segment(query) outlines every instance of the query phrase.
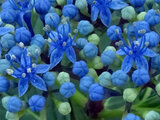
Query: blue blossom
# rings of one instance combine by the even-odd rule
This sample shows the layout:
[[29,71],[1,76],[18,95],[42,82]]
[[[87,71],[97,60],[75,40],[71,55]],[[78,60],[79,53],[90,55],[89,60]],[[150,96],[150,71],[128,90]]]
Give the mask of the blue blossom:
[[3,22],[1,20],[0,22],[0,36],[4,35],[14,30],[12,29],[14,28],[4,27],[2,26]]
[[[128,37],[130,45],[127,45],[127,44],[123,38],[121,37],[123,36],[119,36],[121,40],[118,44],[120,47],[120,48],[116,53],[121,56],[126,55],[124,59],[122,64],[121,69],[122,70],[127,73],[128,72],[129,72],[133,64],[133,62],[135,62],[138,69],[142,69],[143,68],[147,70],[148,70],[148,62],[144,56],[150,57],[154,57],[158,55],[152,50],[148,48],[149,44],[149,42],[146,42],[146,38],[145,35],[142,36],[140,41],[138,41],[137,33],[136,32],[135,38],[136,40],[134,41],[133,42],[128,34]],[[144,30],[140,31],[138,32],[145,32],[145,30],[143,31]]]
[[[16,55],[8,55],[7,53],[6,57],[8,61],[9,60],[11,65],[14,69],[15,70],[9,69],[7,69],[7,73],[11,75],[11,76],[15,78],[19,78],[18,88],[19,92],[19,95],[20,97],[24,95],[28,89],[28,86],[29,82],[35,87],[41,90],[47,91],[45,83],[41,77],[36,74],[40,74],[45,73],[49,70],[49,65],[43,64],[37,65],[38,55],[36,60],[35,63],[32,63],[32,59],[29,55],[29,54],[26,49],[24,49],[21,56],[21,60],[20,61],[14,56]],[[19,65],[19,67],[16,66],[15,63]]]
[[71,31],[70,24],[68,21],[69,32],[68,30],[67,35],[66,33],[65,26],[62,27],[62,31],[61,32],[57,29],[56,33],[55,31],[51,31],[49,34],[47,31],[47,34],[52,41],[49,43],[50,45],[49,51],[50,59],[51,68],[53,68],[60,62],[63,57],[64,53],[65,53],[68,59],[73,63],[77,62],[76,61],[76,54],[73,47],[72,47],[74,40],[75,39],[77,34],[74,35],[74,37],[71,37]]
[[140,117],[132,113],[130,113],[122,120],[141,120]]
[[110,27],[111,19],[111,13],[110,8],[116,10],[122,9],[123,8],[127,6],[128,6],[128,4],[122,1],[118,0],[111,0],[113,1],[109,0],[87,0],[88,2],[91,6],[91,19],[92,21],[96,21],[98,17],[98,16],[100,12],[100,18],[103,24],[108,27],[109,25]]

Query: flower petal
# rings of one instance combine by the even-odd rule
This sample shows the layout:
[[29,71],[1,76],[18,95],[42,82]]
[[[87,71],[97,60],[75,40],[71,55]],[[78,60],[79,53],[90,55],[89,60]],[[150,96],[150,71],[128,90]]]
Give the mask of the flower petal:
[[14,30],[12,29],[14,28],[5,27],[0,27],[0,36],[1,36]]
[[25,49],[21,55],[21,66],[26,67],[31,67],[32,63],[32,60],[30,56],[27,56],[27,50]]
[[125,72],[126,73],[128,73],[130,70],[133,64],[133,58],[129,56],[126,56],[123,61],[121,68],[121,70]]
[[20,79],[18,84],[19,96],[20,97],[24,95],[28,89],[28,80],[26,79]]
[[91,9],[91,19],[93,22],[97,20],[99,12],[99,10],[96,6],[92,6]]
[[159,55],[152,50],[148,48],[147,49],[143,54],[144,56],[151,57],[155,57]]
[[144,56],[139,57],[135,58],[135,62],[137,67],[137,69],[144,69],[148,71],[148,62]]
[[43,79],[37,75],[34,75],[30,80],[31,84],[35,87],[41,90],[47,91],[46,86],[46,85]]
[[115,10],[118,10],[123,8],[127,6],[128,6],[128,4],[120,0],[112,0],[112,1],[109,7]]
[[66,49],[66,55],[69,60],[73,63],[77,62],[76,61],[76,54],[73,48],[74,47],[68,47],[70,48]]
[[50,62],[51,66],[49,67],[51,68],[55,67],[61,60],[63,56],[63,51],[61,50],[56,49],[51,53]]
[[124,51],[120,49],[116,51],[116,55],[117,54],[121,56],[126,55]]
[[36,73],[41,73],[39,74],[44,73],[45,73],[49,70],[50,66],[51,65],[43,64],[38,64],[40,65],[36,65]]
[[100,13],[100,18],[103,24],[107,27],[109,27],[111,22],[111,13],[109,9],[107,8],[106,10],[102,10]]

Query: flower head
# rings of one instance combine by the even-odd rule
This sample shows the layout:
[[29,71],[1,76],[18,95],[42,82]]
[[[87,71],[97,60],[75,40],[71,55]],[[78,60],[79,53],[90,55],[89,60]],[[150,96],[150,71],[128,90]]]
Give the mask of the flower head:
[[[16,55],[6,55],[7,60],[9,60],[11,65],[14,69],[14,70],[11,69],[7,69],[7,73],[9,74],[15,78],[19,78],[19,82],[18,86],[19,92],[19,96],[23,96],[26,92],[28,90],[28,86],[29,82],[35,87],[41,90],[47,91],[45,83],[41,77],[36,74],[41,74],[47,72],[49,69],[49,65],[43,64],[37,65],[38,56],[37,55],[37,59],[35,63],[32,63],[32,59],[30,55],[29,57],[29,54],[25,48],[23,52],[22,53],[20,62],[15,56]],[[16,67],[16,65],[14,64],[18,64],[19,66],[20,67]]]

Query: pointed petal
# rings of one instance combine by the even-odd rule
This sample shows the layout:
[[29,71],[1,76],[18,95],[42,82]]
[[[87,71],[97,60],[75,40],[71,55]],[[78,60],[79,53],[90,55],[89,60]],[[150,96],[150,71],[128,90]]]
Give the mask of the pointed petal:
[[133,64],[133,58],[129,56],[126,56],[123,61],[121,68],[121,70],[125,72],[126,73],[128,73],[130,70]]
[[23,73],[19,72],[23,69],[19,68],[17,69],[21,70],[19,71],[15,69],[12,75],[11,76],[15,78],[21,78],[22,74]]
[[28,67],[30,66],[31,68],[32,60],[30,56],[27,56],[27,50],[25,49],[21,55],[21,66],[25,67],[29,66]]
[[148,62],[144,56],[139,57],[135,58],[135,62],[137,67],[137,69],[144,69],[148,71]]
[[56,66],[61,60],[63,56],[63,51],[61,50],[56,49],[51,53],[50,62],[51,66],[50,67],[52,68]]
[[66,55],[69,60],[73,63],[77,62],[76,61],[76,54],[73,48],[74,47],[68,47],[70,48],[66,49]]
[[44,73],[45,73],[49,70],[50,66],[51,65],[43,64],[39,64],[41,65],[36,65],[36,73],[41,73],[39,74]]
[[96,6],[92,6],[91,9],[91,19],[93,22],[97,20],[99,12],[99,10]]
[[122,1],[118,0],[113,0],[110,5],[109,7],[115,10],[118,10],[123,8],[127,6],[128,6],[128,4]]
[[159,55],[152,50],[148,48],[147,49],[143,54],[144,56],[151,57],[155,57]]
[[41,90],[47,91],[46,86],[46,85],[43,79],[37,75],[34,75],[31,79],[30,81],[33,86]]
[[28,89],[28,80],[26,79],[20,79],[19,83],[18,83],[19,97],[23,96],[26,92]]
[[111,22],[111,13],[109,9],[105,9],[107,10],[102,10],[100,13],[100,18],[103,24],[107,27],[109,27]]
[[12,29],[14,28],[5,27],[0,27],[0,36],[1,36],[14,30]]
[[121,56],[126,55],[124,51],[120,49],[116,51],[116,55],[117,54]]

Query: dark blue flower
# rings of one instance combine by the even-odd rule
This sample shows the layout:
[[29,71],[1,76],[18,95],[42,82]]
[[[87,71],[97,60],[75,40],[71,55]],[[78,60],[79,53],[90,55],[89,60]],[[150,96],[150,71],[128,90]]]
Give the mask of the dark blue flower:
[[91,19],[92,21],[96,21],[98,17],[99,13],[100,13],[100,18],[103,24],[108,27],[109,25],[110,27],[111,19],[111,13],[110,8],[116,10],[122,9],[123,8],[127,6],[128,6],[128,4],[120,0],[111,0],[113,1],[109,0],[87,0],[88,2],[91,6]]
[[[50,45],[49,51],[50,59],[51,68],[55,67],[61,60],[63,57],[64,53],[65,53],[67,57],[72,63],[76,62],[76,55],[73,47],[72,47],[74,40],[75,39],[77,34],[76,33],[72,39],[71,35],[71,31],[70,24],[68,21],[69,32],[68,30],[67,35],[66,33],[65,26],[62,27],[62,31],[60,32],[57,28],[57,32],[51,31],[49,34],[47,31],[47,33],[49,37],[52,41],[49,43]],[[65,25],[64,23],[63,25]]]
[[[123,36],[119,36],[121,40],[118,44],[119,44],[121,49],[116,52],[117,54],[121,56],[126,55],[126,56],[123,61],[121,68],[121,70],[122,70],[127,73],[128,72],[129,72],[132,66],[133,62],[135,62],[138,69],[142,69],[143,68],[147,70],[148,70],[148,62],[144,56],[150,57],[154,57],[158,55],[155,52],[148,48],[149,44],[150,43],[146,41],[146,39],[145,35],[142,36],[140,41],[139,42],[137,35],[138,37],[138,33],[136,33],[135,38],[136,40],[134,41],[133,42],[128,34],[128,37],[130,45],[127,45],[127,44],[123,38],[121,37]],[[146,31],[144,30],[143,32],[143,30],[140,32],[144,33]]]
[[[41,77],[36,74],[40,74],[45,73],[49,70],[49,65],[43,64],[37,65],[38,56],[37,54],[37,59],[34,64],[33,62],[32,64],[32,59],[29,55],[26,49],[25,48],[23,52],[22,53],[20,62],[15,56],[16,55],[6,55],[7,60],[11,61],[10,62],[10,63],[14,69],[14,71],[11,69],[9,69],[7,70],[8,74],[12,75],[15,78],[19,78],[19,82],[18,86],[19,92],[19,96],[23,96],[26,92],[28,90],[28,86],[29,82],[35,87],[41,90],[47,91],[45,83]],[[15,66],[14,62],[15,63],[19,65],[19,67]]]

